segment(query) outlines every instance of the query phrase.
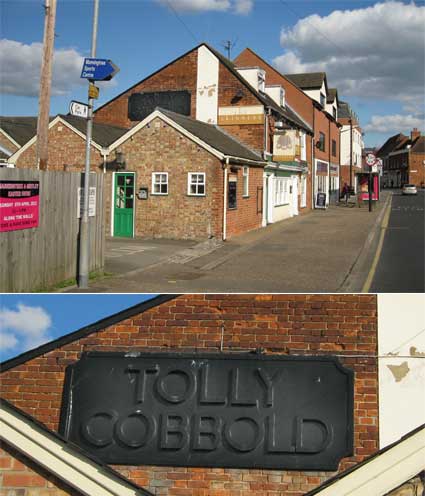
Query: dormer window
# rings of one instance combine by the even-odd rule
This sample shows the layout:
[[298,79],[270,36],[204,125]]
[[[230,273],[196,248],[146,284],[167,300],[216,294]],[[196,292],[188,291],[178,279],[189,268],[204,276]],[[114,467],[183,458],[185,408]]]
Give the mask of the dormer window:
[[324,94],[322,93],[320,93],[320,103],[322,107],[325,107],[326,102],[326,98]]
[[337,118],[337,112],[335,107],[333,107],[333,116],[336,120]]
[[259,71],[258,74],[258,90],[262,92],[265,92],[265,73]]
[[285,93],[283,88],[280,88],[280,101],[279,105],[282,107],[286,106],[285,105]]

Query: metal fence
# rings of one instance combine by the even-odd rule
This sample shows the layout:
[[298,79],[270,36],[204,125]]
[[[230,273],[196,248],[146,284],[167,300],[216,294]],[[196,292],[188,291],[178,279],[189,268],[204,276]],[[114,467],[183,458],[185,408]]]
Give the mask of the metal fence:
[[[66,280],[77,278],[78,267],[79,235],[78,201],[79,188],[83,187],[84,174],[76,172],[46,171],[27,169],[16,169],[0,168],[0,181],[39,181],[39,225],[35,228],[9,231],[0,233],[0,292],[10,292],[43,291]],[[104,179],[102,174],[90,174],[90,187],[96,187],[95,216],[89,216],[90,271],[103,271],[105,252],[105,231],[104,227],[105,215],[103,189]]]

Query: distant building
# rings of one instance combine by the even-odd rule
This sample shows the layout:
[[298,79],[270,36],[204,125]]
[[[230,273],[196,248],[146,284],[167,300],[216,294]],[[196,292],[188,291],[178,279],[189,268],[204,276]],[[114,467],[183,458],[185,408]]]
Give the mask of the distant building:
[[389,138],[378,151],[377,154],[383,161],[383,187],[400,187],[404,184],[414,184],[419,187],[424,187],[425,183],[425,138],[416,127],[411,132],[409,137],[399,133]]
[[364,146],[362,132],[357,114],[353,112],[348,102],[340,101],[338,108],[338,122],[342,125],[341,132],[341,180],[342,186],[345,182],[356,191],[356,187],[355,175],[362,171],[362,154]]

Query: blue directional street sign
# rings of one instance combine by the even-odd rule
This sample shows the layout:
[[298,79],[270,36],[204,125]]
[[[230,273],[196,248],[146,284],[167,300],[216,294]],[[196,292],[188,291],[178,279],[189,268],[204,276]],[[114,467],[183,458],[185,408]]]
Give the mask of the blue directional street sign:
[[94,81],[107,81],[112,79],[119,69],[111,60],[107,59],[89,58],[85,58],[82,71],[80,77]]

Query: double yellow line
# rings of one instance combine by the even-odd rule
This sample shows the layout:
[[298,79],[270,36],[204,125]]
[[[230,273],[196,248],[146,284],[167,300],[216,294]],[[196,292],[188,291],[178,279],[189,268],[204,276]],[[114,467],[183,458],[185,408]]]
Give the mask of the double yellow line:
[[376,270],[377,266],[382,250],[385,235],[388,225],[390,214],[391,212],[392,196],[391,196],[385,212],[381,226],[381,231],[379,240],[376,252],[368,275],[361,291],[365,293],[369,292]]

